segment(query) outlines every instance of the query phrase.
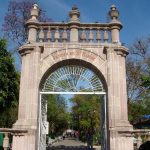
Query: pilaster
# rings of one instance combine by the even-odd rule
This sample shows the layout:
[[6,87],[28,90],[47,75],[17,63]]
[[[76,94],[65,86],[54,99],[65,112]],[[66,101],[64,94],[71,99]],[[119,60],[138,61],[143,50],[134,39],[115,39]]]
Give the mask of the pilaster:
[[119,88],[119,63],[117,54],[115,52],[113,47],[109,47],[108,49],[107,47],[107,73],[108,71],[107,75],[108,87],[108,104],[109,116],[108,120],[109,118],[109,126],[110,128],[114,128],[115,127],[117,123],[121,118],[120,111],[121,113],[120,102],[120,93],[117,91],[121,90]]
[[[29,134],[19,139],[17,138],[19,137],[14,137],[14,142],[18,140],[23,140],[25,145],[23,150],[27,150],[36,149],[37,132],[38,128],[38,103],[39,97],[38,99],[39,94],[38,91],[39,85],[40,65],[40,61],[41,49],[40,45],[36,44],[27,44],[23,46],[22,46],[19,51],[22,57],[22,67],[21,78],[20,87],[19,106],[18,119],[16,123],[12,126],[16,129],[27,129]],[[18,149],[20,148],[18,147],[17,149],[15,146],[15,150]]]
[[132,150],[133,146],[131,134],[125,135],[126,134],[121,134],[120,131],[132,131],[132,127],[128,121],[127,104],[127,94],[126,81],[125,58],[128,53],[128,49],[124,47],[117,44],[112,44],[112,45],[106,48],[107,54],[107,59],[108,77],[107,75],[108,81],[108,98],[109,122],[110,145],[110,150],[126,150],[126,148]]

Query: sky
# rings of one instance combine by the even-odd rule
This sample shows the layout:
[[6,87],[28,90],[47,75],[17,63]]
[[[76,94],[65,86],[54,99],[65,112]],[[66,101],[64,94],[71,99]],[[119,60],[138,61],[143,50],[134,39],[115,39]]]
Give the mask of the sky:
[[[120,33],[121,38],[121,42],[125,44],[128,48],[137,38],[144,38],[148,36],[150,36],[150,0],[38,0],[39,2],[39,7],[46,11],[46,15],[53,19],[55,22],[67,21],[68,17],[68,14],[71,9],[73,5],[77,5],[81,14],[80,22],[98,22],[105,23],[107,20],[108,13],[110,9],[111,5],[115,4],[120,13],[120,18],[119,18],[123,25],[123,28]],[[0,0],[0,28],[3,23],[4,17],[8,9],[8,4],[9,0]]]
[[[81,19],[80,17],[81,22],[106,22],[107,20],[108,13],[112,4],[115,4],[120,13],[120,18],[119,18],[123,25],[123,29],[122,29],[120,34],[121,38],[121,42],[126,44],[124,45],[128,46],[131,45],[137,38],[141,38],[146,37],[150,35],[150,21],[149,17],[150,13],[150,0],[142,0],[144,1],[138,0],[38,0],[39,2],[39,7],[45,10],[46,11],[46,15],[53,19],[55,21],[59,22],[63,21],[67,21],[68,17],[68,14],[71,9],[73,5],[77,5],[81,14]],[[6,12],[7,12],[9,0],[0,0],[0,7],[1,5],[0,14],[0,26],[2,25],[4,18]]]
[[[51,18],[55,21],[58,22],[67,21],[68,17],[68,14],[74,4],[75,5],[77,6],[81,14],[80,21],[83,22],[99,22],[103,23],[107,22],[108,15],[111,5],[115,4],[120,13],[120,15],[119,19],[122,23],[123,24],[123,28],[120,33],[121,40],[120,41],[125,44],[126,47],[129,47],[136,39],[140,38],[144,38],[148,36],[150,36],[150,15],[150,0],[142,0],[144,1],[138,0],[38,0],[39,4],[38,3],[39,7],[46,11],[46,15]],[[3,23],[4,19],[4,17],[8,9],[8,6],[9,0],[0,0],[0,7],[1,5],[0,14],[0,28]],[[18,68],[21,66],[17,64]],[[20,1],[22,0],[17,0]]]
[[108,13],[112,4],[115,4],[120,13],[120,20],[124,26],[120,34],[121,38],[121,42],[126,44],[128,46],[134,42],[136,38],[141,38],[146,37],[150,35],[150,6],[150,0],[98,0],[39,0],[39,3],[42,8],[46,10],[47,14],[55,21],[66,21],[68,16],[68,12],[72,9],[71,8],[74,4],[78,7],[81,14],[81,22],[96,22],[94,21],[102,22],[106,22]]

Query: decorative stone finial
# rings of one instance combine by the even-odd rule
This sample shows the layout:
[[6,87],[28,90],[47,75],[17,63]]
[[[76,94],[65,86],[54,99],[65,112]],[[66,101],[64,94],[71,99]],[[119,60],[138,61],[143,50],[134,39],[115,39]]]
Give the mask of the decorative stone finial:
[[78,8],[75,4],[72,8],[72,10],[78,10]]
[[112,4],[110,11],[109,10],[109,15],[112,20],[117,20],[119,16],[119,12],[114,4],[113,6]]
[[80,13],[76,5],[75,4],[72,8],[72,9],[69,14],[70,18],[70,22],[75,22],[79,23],[79,21]]
[[39,15],[39,10],[40,12],[38,5],[36,4],[34,4],[31,10],[31,19],[36,20],[37,20],[37,18]]

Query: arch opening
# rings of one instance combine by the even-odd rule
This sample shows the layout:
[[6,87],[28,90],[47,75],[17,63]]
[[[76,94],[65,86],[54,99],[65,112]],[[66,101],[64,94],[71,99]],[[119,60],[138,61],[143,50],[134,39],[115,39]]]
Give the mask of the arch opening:
[[49,91],[58,92],[82,92],[80,91],[89,92],[100,92],[104,91],[101,81],[95,73],[87,68],[80,66],[73,65],[70,65],[66,66],[59,68],[49,75],[44,84],[43,85],[42,91],[45,92]]
[[[106,101],[106,94],[107,88],[105,79],[101,72],[93,65],[89,63],[82,60],[76,59],[71,59],[69,60],[65,60],[57,63],[50,67],[44,75],[42,79],[39,87],[40,95],[40,101],[41,107],[38,109],[41,110],[41,115],[39,115],[39,138],[40,136],[39,143],[39,147],[45,147],[45,139],[46,135],[44,130],[44,126],[45,128],[47,124],[47,106],[45,103],[42,107],[42,101],[46,102],[47,104],[47,100],[42,100],[42,98],[49,94],[60,94],[58,95],[64,94],[68,95],[68,93],[72,92],[72,95],[77,94],[86,94],[84,95],[93,94],[98,94],[99,100],[101,104],[102,105],[97,107],[101,110],[100,114],[101,118],[100,128],[102,136],[100,140],[103,148],[102,149],[106,148],[107,142],[107,130]],[[46,109],[41,109],[44,107]],[[43,120],[41,119],[44,118]]]
[[44,92],[107,92],[107,88],[106,81],[104,77],[100,71],[93,65],[89,63],[82,60],[76,59],[70,59],[72,60],[68,60],[62,61],[53,65],[53,66],[49,68],[42,78],[41,81],[39,88],[39,91]]

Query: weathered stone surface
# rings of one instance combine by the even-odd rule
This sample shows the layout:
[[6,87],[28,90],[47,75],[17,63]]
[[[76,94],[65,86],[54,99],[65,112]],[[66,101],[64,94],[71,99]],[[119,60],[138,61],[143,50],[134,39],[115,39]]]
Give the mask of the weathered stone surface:
[[[78,28],[80,23],[78,17],[78,13],[74,12],[73,17],[69,23],[70,27],[71,37],[70,41],[65,43],[59,43],[58,36],[54,43],[47,42],[43,42],[44,36],[41,42],[37,42],[37,29],[39,25],[37,18],[38,10],[37,6],[35,5],[32,11],[36,12],[35,16],[33,12],[32,17],[27,24],[29,29],[29,42],[21,47],[19,51],[22,57],[21,81],[20,84],[19,110],[18,119],[14,125],[14,129],[25,129],[29,133],[22,137],[14,136],[13,143],[13,150],[37,150],[39,141],[39,108],[40,102],[39,98],[40,88],[40,84],[42,81],[45,74],[50,73],[49,70],[54,67],[56,69],[61,62],[62,67],[68,63],[77,64],[76,61],[80,62],[81,64],[77,63],[80,65],[85,66],[95,72],[98,76],[105,84],[105,90],[107,93],[107,110],[106,112],[108,117],[107,120],[107,150],[133,150],[133,146],[131,134],[123,134],[119,131],[132,131],[132,126],[128,123],[127,108],[127,101],[126,80],[125,61],[125,57],[128,53],[127,48],[121,46],[119,36],[119,31],[121,27],[121,23],[117,21],[113,13],[111,13],[113,21],[109,24],[92,24],[96,27],[101,25],[103,29],[110,27],[110,29],[112,32],[112,43],[107,43],[108,39],[103,43],[94,43],[88,42],[84,43],[80,43],[78,37]],[[83,24],[81,25],[90,29],[89,24]],[[65,24],[59,24],[61,28]],[[117,10],[113,5],[112,9]]]

